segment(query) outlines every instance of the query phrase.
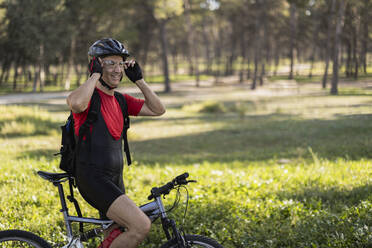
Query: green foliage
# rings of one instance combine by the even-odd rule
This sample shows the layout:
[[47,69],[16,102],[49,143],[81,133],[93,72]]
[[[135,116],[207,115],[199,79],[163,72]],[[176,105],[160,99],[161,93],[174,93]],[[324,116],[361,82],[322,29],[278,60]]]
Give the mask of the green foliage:
[[165,20],[182,14],[183,12],[183,1],[181,0],[157,0],[155,1],[155,5],[154,14],[156,19]]
[[[203,101],[189,105],[190,95],[175,94],[161,96],[169,105],[165,117],[152,119],[134,118],[131,130],[131,150],[136,164],[124,168],[124,179],[128,195],[138,204],[144,204],[151,188],[163,184],[173,177],[186,171],[199,183],[189,185],[190,196],[189,209],[185,225],[186,233],[206,235],[215,238],[227,248],[244,247],[369,247],[372,240],[372,200],[371,195],[372,159],[371,148],[372,133],[370,95],[347,94],[335,97],[324,94],[283,97],[276,95],[257,99],[248,92],[241,93],[243,88],[225,90],[217,88],[197,89],[191,96],[203,94]],[[59,126],[68,115],[64,105],[43,104],[38,107],[28,106],[0,106],[0,135],[0,230],[11,228],[30,230],[48,240],[58,243],[63,241],[64,225],[59,209],[57,188],[35,175],[37,170],[58,171],[58,159],[51,155],[59,149]],[[165,240],[158,220],[153,226],[149,237],[141,247],[158,247]],[[193,110],[190,106],[215,106],[220,104],[226,109],[218,114]],[[78,196],[84,215],[97,217],[97,212]],[[171,215],[181,223],[184,205],[180,205]],[[168,209],[172,205],[175,196],[175,191],[164,199]],[[237,113],[244,106],[244,119]],[[98,242],[86,247],[97,247]],[[74,213],[73,206],[69,205],[70,212]],[[30,124],[34,128],[25,128]]]

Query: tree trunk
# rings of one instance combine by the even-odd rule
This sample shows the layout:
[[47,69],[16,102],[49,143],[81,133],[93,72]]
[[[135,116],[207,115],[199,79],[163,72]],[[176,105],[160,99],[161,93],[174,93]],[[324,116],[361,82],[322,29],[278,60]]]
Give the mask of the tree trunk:
[[363,67],[363,71],[366,75],[367,73],[367,62],[366,57],[367,59],[368,45],[369,35],[368,24],[370,19],[369,15],[369,11],[370,9],[369,4],[370,0],[364,0],[364,4],[365,4],[363,12],[362,23],[362,31],[363,35],[362,40],[361,62]]
[[221,55],[222,47],[222,31],[220,25],[218,28],[218,33],[215,44],[215,48],[216,66],[216,71],[214,72],[215,80],[214,84],[218,84],[221,82],[219,81],[220,75]]
[[23,87],[24,89],[28,78],[27,72],[27,68],[24,62],[21,67],[21,75],[23,83]]
[[32,66],[28,65],[30,66],[27,66],[27,79],[24,84],[24,88],[27,88],[29,83],[31,83],[33,81],[32,72]]
[[203,17],[202,22],[202,34],[203,42],[205,47],[205,51],[206,69],[206,74],[209,75],[210,75],[211,71],[212,59],[211,60],[210,49],[210,44],[207,33],[206,26],[206,19],[207,18]]
[[235,15],[229,17],[229,22],[231,27],[230,42],[230,47],[229,45],[230,51],[228,57],[227,55],[228,59],[226,61],[225,72],[225,76],[233,75],[234,71],[233,68],[233,64],[236,58],[236,49],[238,38],[236,34],[237,34],[236,26],[237,26],[236,22],[236,18]]
[[199,87],[200,85],[200,80],[199,65],[199,60],[197,56],[195,56],[195,71],[196,83],[196,87]]
[[79,87],[81,83],[81,81],[83,74],[81,70],[81,65],[79,64],[75,64],[74,66],[75,70],[75,74],[77,75],[76,83],[77,87]]
[[59,66],[58,81],[58,86],[61,86],[62,88],[62,83],[64,82],[64,78],[65,64],[63,60],[63,57],[61,56],[59,56]]
[[168,62],[168,47],[166,39],[166,20],[161,20],[159,21],[160,35],[160,41],[162,50],[162,54],[163,70],[164,81],[165,89],[164,91],[166,92],[170,92],[171,91],[169,75]]
[[350,40],[347,40],[346,44],[347,54],[346,64],[345,68],[346,66],[345,73],[346,77],[350,77],[352,73],[351,68],[352,68],[351,61],[351,44]]
[[233,65],[234,62],[236,57],[236,45],[237,39],[232,33],[231,37],[232,35],[230,50],[230,54],[227,61],[226,60],[225,76],[233,75],[234,74]]
[[261,87],[264,83],[265,71],[265,63],[264,61],[261,65],[261,69],[260,80],[260,85]]
[[241,53],[242,57],[240,65],[239,80],[240,83],[243,83],[244,81],[244,70],[245,72],[244,64],[246,60],[246,49],[245,34],[244,30],[242,27],[240,38]]
[[319,35],[318,36],[320,29],[319,31],[320,21],[317,19],[319,18],[318,13],[317,15],[315,11],[315,14],[313,14],[313,22],[317,23],[315,25],[313,36],[312,48],[311,55],[310,61],[311,59],[311,65],[308,77],[311,78],[312,78],[313,67],[314,67],[315,56],[317,48],[318,39]]
[[40,83],[40,67],[35,67],[34,70],[34,75],[33,88],[33,92],[36,92],[38,87],[39,87]]
[[279,44],[275,44],[274,57],[274,76],[277,76],[277,72],[280,59],[279,54]]
[[18,58],[14,65],[14,69],[13,82],[13,91],[15,91],[17,87],[17,81],[19,73],[18,66],[19,68],[19,62],[20,62]]
[[262,12],[260,1],[256,1],[256,5],[257,11],[259,11],[260,12],[258,18],[256,18],[255,25],[255,42],[254,61],[254,73],[251,88],[252,90],[256,89],[257,84],[258,68],[260,59],[261,60],[260,55],[261,57],[261,41],[262,43],[261,34]]
[[290,59],[290,73],[288,78],[291,79],[293,79],[293,75],[294,57],[295,40],[296,28],[296,15],[295,17],[296,12],[296,8],[295,3],[291,2],[290,7],[290,49],[289,53]]
[[256,89],[257,76],[258,72],[258,62],[259,58],[258,51],[255,51],[254,64],[254,72],[251,88],[252,90]]
[[[267,25],[266,8],[267,10],[266,4],[266,0],[262,0],[262,3],[261,21],[263,29],[262,31],[263,33],[262,40],[263,38],[262,42],[264,46],[264,49],[260,49],[261,65],[260,84],[261,87],[264,83],[264,78],[266,74],[266,63],[268,63],[269,59],[269,51],[270,49],[268,37],[268,29]],[[263,55],[262,53],[264,52],[265,54]]]
[[42,44],[41,43],[40,48],[39,68],[40,86],[40,91],[41,93],[44,89],[45,83],[45,73],[44,68],[45,62],[44,49],[44,45]]
[[8,81],[8,79],[7,81],[9,73],[10,63],[10,59],[9,61],[6,57],[2,65],[2,72],[0,78],[0,85],[3,84],[3,83]]
[[72,75],[71,70],[73,67],[75,51],[76,42],[75,37],[73,34],[71,37],[70,47],[69,60],[68,58],[67,72],[65,84],[65,87],[64,85],[65,90],[69,90],[71,86],[71,81]]
[[341,35],[344,19],[344,11],[345,7],[344,0],[340,0],[339,8],[337,18],[335,35],[334,46],[333,68],[333,73],[331,91],[329,92],[333,95],[339,94],[338,93],[338,70],[339,70],[338,66],[338,62],[339,52],[341,44]]
[[[262,86],[264,81],[263,81],[265,76],[267,75],[267,71],[270,71],[270,53],[271,55],[270,42],[267,16],[266,13],[266,9],[268,9],[267,3],[266,0],[262,0],[262,5],[263,3],[262,10],[263,8],[261,19],[262,17],[263,29],[263,36],[264,50],[262,50],[266,53],[261,57],[266,58],[262,60],[262,61],[261,82],[260,83]],[[265,65],[269,65],[268,67]]]
[[173,71],[174,74],[176,75],[178,72],[178,65],[177,52],[173,52],[172,55]]
[[186,33],[187,31],[186,38],[186,45],[187,43],[186,51],[186,55],[188,63],[189,69],[189,75],[193,75],[194,74],[193,59],[193,53],[192,48],[193,50],[193,45],[192,45],[194,40],[193,35],[194,33],[191,21],[190,13],[191,9],[190,0],[183,0],[184,6],[184,13],[186,25]]
[[322,88],[325,89],[327,84],[328,70],[329,67],[330,53],[329,54],[331,38],[332,26],[332,20],[334,13],[336,2],[336,0],[332,0],[330,13],[328,17],[328,25],[326,46],[325,50],[326,48],[326,61],[322,84]]
[[251,79],[251,65],[250,67],[251,59],[251,53],[249,49],[248,48],[247,61],[247,70],[246,79]]
[[[358,43],[358,25],[359,27],[358,23],[354,23],[356,24],[355,25],[353,29],[353,48],[354,46],[353,52],[353,56],[354,74],[354,78],[357,79],[358,77],[359,64],[358,53],[358,48],[359,50]],[[355,21],[357,22],[357,20]]]

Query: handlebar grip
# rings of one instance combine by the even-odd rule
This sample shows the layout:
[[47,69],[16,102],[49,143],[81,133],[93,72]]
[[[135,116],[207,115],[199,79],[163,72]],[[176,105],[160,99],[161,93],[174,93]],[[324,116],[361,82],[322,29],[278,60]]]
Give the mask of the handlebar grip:
[[148,200],[151,200],[163,194],[169,194],[170,190],[172,190],[175,186],[187,184],[186,178],[190,177],[189,176],[189,173],[185,173],[178,176],[170,182],[158,188],[156,187],[152,188],[151,193],[152,194],[148,196]]
[[174,184],[172,182],[168,182],[166,185],[162,186],[161,187],[157,189],[160,194],[166,193],[170,193],[168,191],[174,188]]
[[180,175],[175,178],[176,181],[178,182],[183,181],[187,178],[189,177],[189,173],[185,172],[185,173]]

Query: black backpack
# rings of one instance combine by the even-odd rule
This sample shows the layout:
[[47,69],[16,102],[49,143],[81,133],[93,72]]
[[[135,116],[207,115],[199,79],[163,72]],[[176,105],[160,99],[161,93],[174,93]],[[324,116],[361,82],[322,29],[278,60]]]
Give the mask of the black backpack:
[[[91,99],[91,104],[86,121],[82,125],[79,130],[79,136],[75,138],[74,123],[72,111],[65,124],[66,125],[61,126],[62,132],[62,138],[60,152],[54,155],[61,155],[60,165],[59,168],[65,171],[71,176],[75,175],[76,158],[79,152],[81,141],[85,135],[89,133],[90,126],[96,121],[100,110],[101,104],[99,93],[95,89]],[[127,106],[125,98],[121,93],[115,91],[115,97],[119,104],[121,108],[123,114],[124,126],[123,130],[124,150],[125,151],[128,165],[132,164],[129,150],[129,146],[127,138],[127,131],[129,128],[130,119],[129,118]]]

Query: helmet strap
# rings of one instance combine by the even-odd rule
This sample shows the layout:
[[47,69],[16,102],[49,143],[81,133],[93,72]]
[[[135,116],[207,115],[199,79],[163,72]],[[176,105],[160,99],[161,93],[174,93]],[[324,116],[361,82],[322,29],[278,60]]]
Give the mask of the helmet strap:
[[118,87],[112,87],[107,84],[102,78],[101,76],[99,79],[99,80],[102,85],[103,86],[109,89],[109,90],[113,90],[114,89]]

